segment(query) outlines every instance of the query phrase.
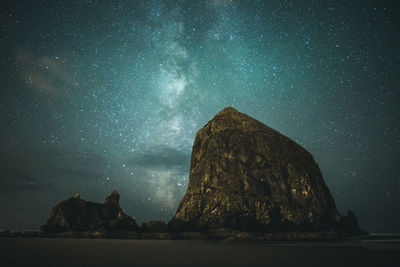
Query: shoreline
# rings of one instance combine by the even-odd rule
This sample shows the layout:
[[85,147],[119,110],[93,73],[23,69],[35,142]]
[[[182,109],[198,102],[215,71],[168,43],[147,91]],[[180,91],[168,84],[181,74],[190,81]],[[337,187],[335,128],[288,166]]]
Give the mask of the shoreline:
[[400,234],[384,233],[375,233],[356,236],[343,236],[336,232],[283,232],[273,233],[232,231],[220,230],[205,232],[136,232],[132,231],[116,232],[102,232],[98,231],[86,232],[64,232],[52,234],[45,234],[38,231],[6,231],[0,232],[0,238],[4,237],[17,238],[60,238],[105,239],[117,239],[140,240],[182,240],[205,241],[213,241],[230,243],[237,242],[272,242],[276,241],[289,242],[317,241],[320,242],[338,242],[352,240],[400,240]]

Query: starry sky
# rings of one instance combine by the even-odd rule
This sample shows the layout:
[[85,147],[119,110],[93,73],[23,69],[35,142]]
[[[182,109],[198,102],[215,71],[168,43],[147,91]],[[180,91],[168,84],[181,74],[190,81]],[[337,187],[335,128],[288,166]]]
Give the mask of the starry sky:
[[211,0],[203,1],[98,1],[94,0],[24,1],[3,0],[0,4],[0,204],[0,229],[36,229],[45,222],[50,208],[60,201],[79,193],[83,199],[101,202],[114,188],[120,193],[122,209],[141,223],[150,219],[170,220],[187,188],[191,148],[196,132],[224,107],[231,106],[259,120],[296,141],[310,151],[319,165],[339,209],[343,213],[350,209],[356,213],[363,228],[372,232],[400,232],[400,178],[397,169],[400,159],[400,51],[399,10],[394,1],[289,1],[283,0],[261,1]]

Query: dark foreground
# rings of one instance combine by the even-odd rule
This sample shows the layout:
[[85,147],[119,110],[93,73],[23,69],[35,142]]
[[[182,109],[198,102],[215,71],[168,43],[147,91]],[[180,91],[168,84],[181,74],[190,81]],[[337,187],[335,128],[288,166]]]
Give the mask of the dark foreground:
[[213,242],[176,240],[141,240],[107,239],[44,238],[8,237],[0,237],[0,266],[400,266],[400,239],[380,237],[372,237],[362,240],[352,240],[329,242],[280,242],[258,243],[238,243],[226,244]]

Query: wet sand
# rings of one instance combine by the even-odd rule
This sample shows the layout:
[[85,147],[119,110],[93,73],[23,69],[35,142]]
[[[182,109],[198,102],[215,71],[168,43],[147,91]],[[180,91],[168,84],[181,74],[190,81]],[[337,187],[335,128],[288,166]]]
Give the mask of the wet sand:
[[0,266],[400,266],[400,240],[380,239],[332,242],[290,242],[256,243],[241,243],[225,244],[202,241],[164,240],[137,240],[103,239],[48,238],[20,238],[0,237]]

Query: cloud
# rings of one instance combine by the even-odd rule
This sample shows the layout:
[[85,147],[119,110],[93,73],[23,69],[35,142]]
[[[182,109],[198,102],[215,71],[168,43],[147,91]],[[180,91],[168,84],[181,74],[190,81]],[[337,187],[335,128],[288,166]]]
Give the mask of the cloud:
[[44,92],[56,94],[60,94],[62,91],[51,82],[46,76],[41,73],[37,71],[24,71],[21,75],[22,80],[31,88],[40,92]]
[[73,74],[69,72],[64,64],[47,56],[39,58],[36,61],[37,66],[39,66],[44,69],[48,69],[50,73],[51,73],[59,79],[68,83],[77,83],[77,80]]
[[61,96],[66,94],[68,87],[72,86],[76,86],[78,82],[74,74],[69,71],[62,60],[58,57],[51,58],[47,56],[37,57],[29,50],[21,46],[16,46],[14,49],[15,60],[20,70],[20,78],[29,88],[37,92]]
[[0,168],[2,171],[0,182],[0,192],[9,191],[17,191],[21,192],[32,191],[52,190],[66,185],[78,188],[82,182],[95,181],[99,177],[107,176],[103,170],[107,164],[106,160],[99,155],[92,153],[81,154],[76,151],[63,151],[47,149],[45,150],[26,150],[22,152],[14,151],[2,152],[0,155]]
[[127,162],[127,166],[132,166],[138,167],[142,169],[153,171],[167,171],[175,173],[184,174],[188,173],[190,165],[190,156],[188,153],[184,152],[172,147],[161,146],[151,148],[130,158]]
[[142,193],[149,196],[148,201],[161,208],[166,212],[170,213],[174,212],[179,201],[184,193],[187,177],[189,173],[190,161],[189,163],[190,154],[172,147],[166,146],[154,146],[142,153],[139,153],[132,157],[127,162],[127,167],[134,169],[138,180],[136,180],[138,186],[140,186]]

